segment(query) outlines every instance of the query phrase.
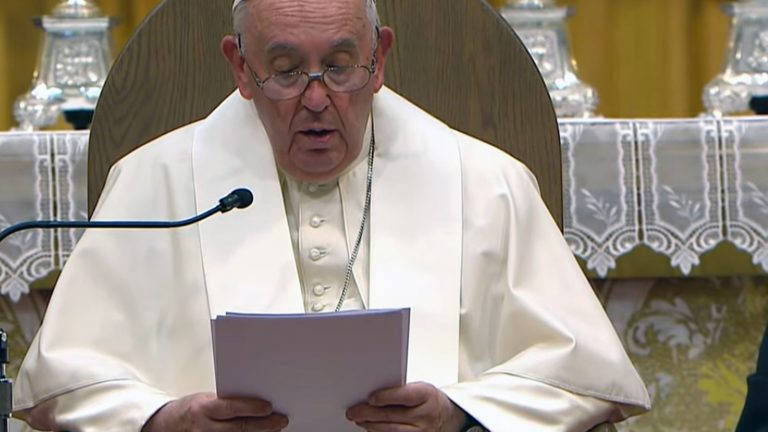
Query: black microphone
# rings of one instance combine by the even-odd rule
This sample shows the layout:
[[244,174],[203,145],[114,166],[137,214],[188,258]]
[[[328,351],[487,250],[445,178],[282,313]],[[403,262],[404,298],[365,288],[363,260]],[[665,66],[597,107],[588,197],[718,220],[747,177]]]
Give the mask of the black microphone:
[[242,209],[251,205],[253,201],[253,195],[251,190],[241,188],[235,190],[220,200],[218,205],[205,212],[185,220],[177,221],[57,221],[53,220],[37,221],[30,221],[17,224],[0,231],[0,243],[8,236],[23,230],[39,228],[49,229],[68,228],[106,228],[129,229],[163,229],[183,227],[199,222],[219,212],[225,213],[236,208]]

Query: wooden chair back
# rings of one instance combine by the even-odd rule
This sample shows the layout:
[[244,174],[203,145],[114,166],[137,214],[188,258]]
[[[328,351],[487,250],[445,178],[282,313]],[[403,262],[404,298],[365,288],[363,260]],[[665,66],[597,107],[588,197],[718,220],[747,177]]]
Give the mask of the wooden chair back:
[[[378,0],[382,23],[394,28],[396,39],[386,76],[387,85],[453,127],[502,148],[527,164],[537,177],[545,201],[558,223],[562,222],[562,197],[560,144],[555,114],[547,90],[537,69],[522,43],[501,16],[482,0]],[[93,211],[109,169],[115,161],[152,139],[181,126],[204,117],[235,88],[227,62],[219,52],[219,42],[225,34],[231,33],[231,0],[165,0],[143,23],[113,65],[94,115],[89,144],[88,190],[89,212]]]

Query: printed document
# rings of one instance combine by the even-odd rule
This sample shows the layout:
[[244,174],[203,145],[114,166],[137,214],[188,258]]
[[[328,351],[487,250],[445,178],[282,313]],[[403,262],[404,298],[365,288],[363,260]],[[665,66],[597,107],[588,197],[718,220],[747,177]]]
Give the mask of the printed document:
[[405,385],[410,309],[389,309],[385,310],[365,310],[318,314],[227,314],[212,320],[215,371],[217,394],[221,397],[257,397],[272,403],[275,411],[287,416],[289,421],[287,432],[313,431],[358,432],[362,430],[345,418],[347,408],[365,400],[374,390]]

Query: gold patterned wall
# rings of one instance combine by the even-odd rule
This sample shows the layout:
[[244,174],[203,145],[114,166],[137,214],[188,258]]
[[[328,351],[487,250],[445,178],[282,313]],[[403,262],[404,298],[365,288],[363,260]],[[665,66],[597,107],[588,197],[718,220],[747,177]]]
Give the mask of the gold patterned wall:
[[618,425],[619,432],[724,432],[733,431],[740,415],[746,394],[746,377],[754,371],[757,354],[768,316],[768,277],[746,277],[733,276],[718,278],[635,279],[596,281],[594,285],[619,335],[651,394],[653,408],[651,412]]

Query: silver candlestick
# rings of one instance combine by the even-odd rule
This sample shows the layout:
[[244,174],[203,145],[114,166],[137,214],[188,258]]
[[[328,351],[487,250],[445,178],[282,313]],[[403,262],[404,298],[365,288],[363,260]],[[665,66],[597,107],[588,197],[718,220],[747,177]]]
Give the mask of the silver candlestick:
[[14,110],[20,129],[29,130],[41,129],[55,124],[59,113],[63,112],[69,121],[75,124],[76,129],[88,125],[111,63],[111,40],[109,32],[113,22],[110,18],[103,16],[97,6],[90,0],[63,0],[53,11],[51,15],[36,19],[34,23],[45,31],[45,38],[34,76],[32,90],[18,98]]
[[730,37],[724,71],[706,86],[703,93],[703,102],[710,114],[719,115],[748,111],[751,97],[768,95],[768,0],[745,0],[723,5],[724,11],[731,16],[731,24]]
[[502,16],[509,22],[524,43],[537,65],[547,86],[558,117],[582,117],[594,115],[598,102],[598,96],[594,88],[583,82],[577,76],[575,62],[571,55],[569,42],[565,21],[571,12],[569,8],[557,7],[552,0],[509,0],[508,4],[501,11]]

